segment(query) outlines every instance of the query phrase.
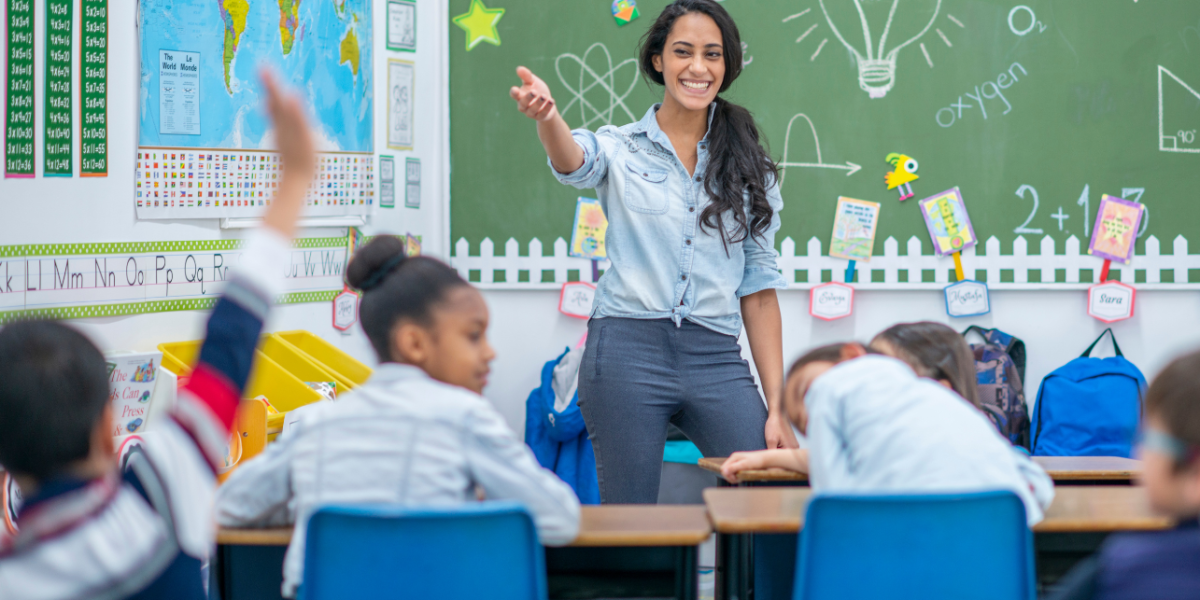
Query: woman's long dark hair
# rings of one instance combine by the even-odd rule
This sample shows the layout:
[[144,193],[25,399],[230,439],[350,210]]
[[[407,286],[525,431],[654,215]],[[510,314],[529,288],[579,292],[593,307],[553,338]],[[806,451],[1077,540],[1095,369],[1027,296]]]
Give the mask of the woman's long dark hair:
[[[778,167],[760,143],[760,133],[749,111],[718,96],[709,132],[709,163],[704,180],[705,190],[713,201],[701,212],[700,227],[717,229],[727,250],[728,244],[741,242],[750,237],[763,238],[774,213],[767,200],[766,191],[778,178]],[[710,17],[721,31],[725,72],[719,92],[727,90],[743,69],[743,55],[739,31],[733,20],[724,8],[713,0],[677,0],[665,8],[642,38],[640,50],[640,67],[644,76],[655,83],[664,85],[663,74],[654,68],[653,58],[662,54],[670,31],[678,18],[694,11]],[[736,221],[736,229],[729,233],[725,227],[726,212]]]

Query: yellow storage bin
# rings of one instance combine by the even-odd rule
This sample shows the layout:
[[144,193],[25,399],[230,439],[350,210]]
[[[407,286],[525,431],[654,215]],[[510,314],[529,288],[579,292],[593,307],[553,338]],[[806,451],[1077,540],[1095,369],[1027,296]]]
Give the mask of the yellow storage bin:
[[[320,394],[308,387],[304,382],[261,351],[256,350],[255,363],[246,388],[243,394],[244,398],[253,398],[262,395],[267,397],[273,406],[282,412],[320,400]],[[177,375],[189,375],[198,358],[200,341],[162,343],[158,347],[163,353],[163,365]]]
[[340,395],[345,391],[354,387],[350,382],[324,368],[318,364],[294,346],[273,335],[267,335],[262,338],[258,350],[274,361],[303,382],[336,382],[336,393]]
[[338,377],[339,385],[345,384],[348,389],[364,384],[369,378],[373,370],[313,333],[302,330],[296,330],[269,334],[290,344],[307,356],[320,367]]

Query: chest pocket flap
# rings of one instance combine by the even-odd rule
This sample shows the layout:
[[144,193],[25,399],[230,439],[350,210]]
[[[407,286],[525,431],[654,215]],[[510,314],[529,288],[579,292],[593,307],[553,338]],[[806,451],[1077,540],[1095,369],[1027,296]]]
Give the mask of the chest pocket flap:
[[664,169],[651,169],[628,163],[626,167],[625,203],[628,209],[632,211],[647,214],[663,214],[667,211],[668,201],[668,186],[667,181],[668,171]]

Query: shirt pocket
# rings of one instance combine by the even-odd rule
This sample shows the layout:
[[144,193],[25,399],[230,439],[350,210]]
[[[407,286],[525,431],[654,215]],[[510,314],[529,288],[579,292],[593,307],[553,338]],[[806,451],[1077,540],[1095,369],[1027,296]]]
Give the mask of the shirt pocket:
[[666,214],[668,206],[668,170],[642,168],[632,164],[626,164],[627,169],[625,185],[625,203],[628,209],[635,212],[654,215]]

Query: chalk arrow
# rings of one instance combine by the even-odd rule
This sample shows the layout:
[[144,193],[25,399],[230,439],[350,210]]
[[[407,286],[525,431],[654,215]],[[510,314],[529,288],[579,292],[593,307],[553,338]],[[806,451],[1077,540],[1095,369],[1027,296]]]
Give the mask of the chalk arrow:
[[860,165],[847,161],[845,165],[817,163],[779,163],[779,166],[784,168],[791,167],[800,167],[823,168],[847,170],[846,176],[850,176],[863,168]]

